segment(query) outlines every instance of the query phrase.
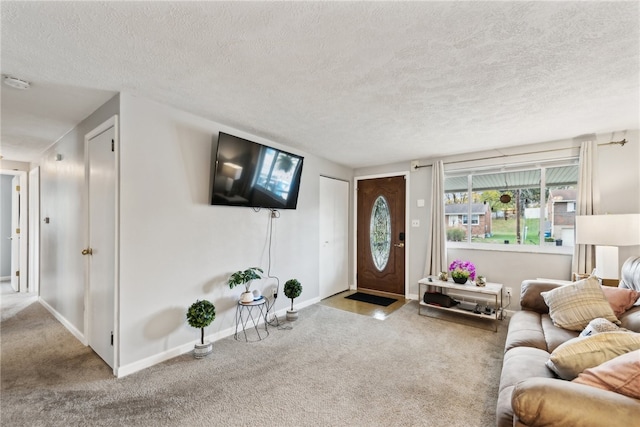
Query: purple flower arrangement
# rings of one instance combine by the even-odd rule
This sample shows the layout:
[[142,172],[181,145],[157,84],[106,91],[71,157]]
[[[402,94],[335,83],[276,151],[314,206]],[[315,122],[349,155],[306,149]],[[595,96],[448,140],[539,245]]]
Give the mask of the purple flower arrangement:
[[476,270],[474,264],[468,261],[455,260],[449,265],[449,270],[451,274],[451,277],[458,278],[465,278],[469,279],[473,281],[476,276]]

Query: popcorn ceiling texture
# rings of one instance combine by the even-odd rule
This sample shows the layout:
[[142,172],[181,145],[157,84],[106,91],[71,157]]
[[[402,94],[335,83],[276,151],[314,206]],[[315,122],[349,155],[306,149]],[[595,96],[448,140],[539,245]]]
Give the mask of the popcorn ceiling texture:
[[[23,93],[2,87],[3,147],[38,145],[58,131],[54,140],[117,92],[129,92],[354,167],[576,137],[583,134],[639,128],[639,7],[637,2],[145,2],[2,2],[2,72],[34,82],[27,101]],[[39,132],[27,117],[41,120]]]

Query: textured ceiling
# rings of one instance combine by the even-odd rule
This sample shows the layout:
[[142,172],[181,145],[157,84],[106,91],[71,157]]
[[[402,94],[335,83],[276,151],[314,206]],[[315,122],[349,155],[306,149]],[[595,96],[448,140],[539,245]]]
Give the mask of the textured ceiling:
[[639,128],[639,2],[155,2],[1,2],[1,73],[32,81],[32,89],[24,93],[2,85],[2,153],[6,159],[30,160],[117,92],[129,92],[350,166],[357,167],[576,137],[583,134]]

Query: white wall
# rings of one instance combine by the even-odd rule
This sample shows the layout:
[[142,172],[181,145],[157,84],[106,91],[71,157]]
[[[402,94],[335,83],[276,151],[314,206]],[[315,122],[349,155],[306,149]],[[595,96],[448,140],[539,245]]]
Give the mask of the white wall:
[[[571,273],[571,255],[504,251],[497,248],[491,251],[474,249],[448,248],[447,255],[449,261],[460,258],[472,260],[489,280],[513,287],[514,293],[514,301],[511,305],[510,309],[519,309],[520,284],[523,280],[539,277],[569,280]],[[640,157],[640,144],[639,131],[616,132],[612,139],[617,141],[625,137],[629,142],[623,147],[616,145],[598,146],[602,214],[640,213],[640,169],[637,164]],[[420,219],[420,228],[408,227],[409,239],[409,262],[410,294],[417,295],[418,291],[417,281],[423,277],[424,272],[427,238],[426,232],[429,219],[429,207],[431,200],[431,167],[425,167],[411,172],[409,193],[410,219]],[[536,156],[548,158],[578,154],[579,143],[572,140],[566,140],[537,144],[519,148],[508,148],[495,152],[471,153],[442,159],[449,168],[464,168],[473,165],[483,165],[525,160],[529,157],[520,153],[567,148],[561,151],[552,151]],[[359,169],[354,172],[355,176],[369,175],[410,170],[410,161],[395,164]],[[640,254],[640,247],[620,248],[621,264],[628,256]],[[472,160],[504,154],[512,155],[511,160],[504,158],[490,161]],[[612,133],[597,135],[598,143],[604,143],[611,141]],[[435,159],[421,159],[418,164],[425,165],[431,164]],[[425,199],[425,207],[417,208],[417,199]]]
[[[185,313],[189,305],[199,299],[210,299],[216,307],[217,318],[205,331],[209,335],[234,327],[236,304],[241,288],[229,289],[225,281],[231,272],[253,266],[267,267],[267,229],[270,219],[269,210],[257,212],[249,208],[212,206],[208,203],[212,146],[219,130],[290,151],[295,150],[168,107],[122,93],[121,100],[120,143],[120,236],[120,364],[127,369],[143,360],[195,341],[200,333],[186,324]],[[275,220],[273,244],[272,274],[279,277],[281,284],[289,278],[297,278],[303,284],[303,293],[295,302],[299,304],[318,298],[319,257],[318,214],[320,174],[351,180],[353,175],[351,170],[307,154],[295,152],[305,157],[298,208],[294,210],[282,210],[280,218]],[[277,301],[276,310],[287,307],[288,301],[281,296]]]
[[[84,163],[84,135],[112,116],[118,113],[119,106],[118,95],[109,101],[89,116],[46,151],[40,161],[41,171],[41,219],[49,218],[49,223],[42,222],[40,229],[41,234],[40,295],[42,301],[54,310],[65,324],[80,337],[84,335],[84,259],[81,253],[85,240],[86,219],[84,193],[85,178]],[[56,154],[62,154],[62,159],[56,162]]]

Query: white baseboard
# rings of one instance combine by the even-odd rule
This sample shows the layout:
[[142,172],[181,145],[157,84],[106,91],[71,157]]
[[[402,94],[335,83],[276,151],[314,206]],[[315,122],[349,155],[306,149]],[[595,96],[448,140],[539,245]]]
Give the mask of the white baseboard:
[[84,345],[87,347],[88,343],[83,333],[80,331],[56,310],[40,297],[39,296],[38,300],[41,305],[46,309],[73,335]]
[[[195,344],[200,340],[194,340],[194,341],[184,344],[129,364],[116,368],[116,377],[121,378],[163,362],[186,353],[193,351]],[[235,334],[235,327],[231,327],[207,336],[204,338],[213,344],[214,342]]]
[[[116,376],[120,378],[150,367],[194,350],[194,345],[199,341],[197,340],[184,344],[146,358],[120,367],[116,369]],[[206,336],[205,339],[213,343],[224,338],[234,335],[236,331],[235,326],[228,328]],[[319,302],[321,298],[314,298],[293,306],[297,309],[301,309],[305,307],[310,306]],[[278,317],[286,315],[287,308],[284,308],[274,313]],[[262,325],[265,319],[261,318],[257,325]]]
[[11,276],[0,276],[0,281],[9,281],[11,280]]

